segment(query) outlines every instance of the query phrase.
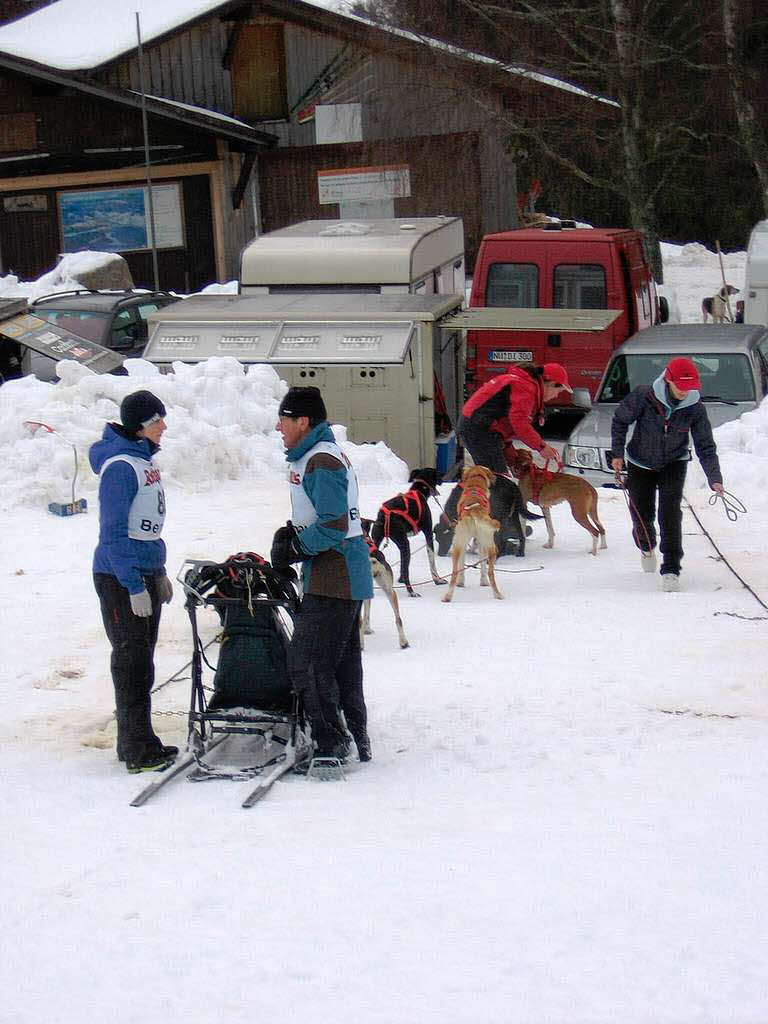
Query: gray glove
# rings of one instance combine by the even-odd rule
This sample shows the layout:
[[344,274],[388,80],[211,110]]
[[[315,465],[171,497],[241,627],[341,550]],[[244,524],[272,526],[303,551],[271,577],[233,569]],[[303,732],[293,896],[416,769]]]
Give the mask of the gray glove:
[[134,615],[144,618],[152,616],[152,602],[148,590],[144,589],[136,594],[130,594],[130,603]]
[[168,576],[164,574],[156,578],[156,583],[158,598],[163,603],[170,603],[173,596],[173,588],[170,580]]

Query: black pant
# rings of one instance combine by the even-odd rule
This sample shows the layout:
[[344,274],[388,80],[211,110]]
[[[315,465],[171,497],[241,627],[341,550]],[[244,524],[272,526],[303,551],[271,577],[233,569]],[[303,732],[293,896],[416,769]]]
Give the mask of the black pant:
[[113,575],[94,573],[94,585],[100,601],[103,622],[112,650],[110,666],[115,691],[117,730],[117,752],[125,761],[140,763],[158,753],[162,741],[154,734],[151,719],[151,692],[154,682],[154,654],[161,612],[161,603],[158,598],[155,579],[152,575],[143,578],[151,598],[153,613],[147,618],[136,616],[131,609],[129,593]]
[[295,621],[293,636],[288,648],[287,660],[289,673],[294,687],[302,696],[304,708],[312,726],[313,736],[320,752],[331,752],[334,746],[344,736],[339,719],[339,707],[343,712],[350,731],[357,744],[367,737],[367,712],[363,692],[363,676],[359,629],[361,602],[309,594],[305,594]]
[[459,420],[457,427],[457,433],[476,465],[484,466],[496,473],[506,474],[509,470],[505,457],[503,440],[500,434],[493,430],[477,426],[469,419],[462,416]]
[[630,508],[633,522],[633,537],[637,546],[643,551],[651,551],[656,545],[655,517],[656,513],[656,494],[658,490],[658,516],[662,559],[661,574],[680,573],[680,564],[683,557],[682,538],[682,513],[681,504],[688,461],[675,461],[657,471],[643,469],[629,462],[627,466],[627,480],[631,504]]

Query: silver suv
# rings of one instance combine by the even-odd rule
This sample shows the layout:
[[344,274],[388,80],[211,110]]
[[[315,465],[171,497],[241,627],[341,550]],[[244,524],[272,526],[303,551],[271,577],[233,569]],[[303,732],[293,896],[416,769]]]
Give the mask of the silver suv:
[[652,383],[673,357],[686,356],[696,364],[701,380],[701,394],[713,428],[737,418],[744,412],[756,408],[768,392],[768,330],[765,326],[722,324],[665,324],[648,328],[630,338],[616,350],[604,373],[594,404],[569,436],[563,451],[565,471],[587,478],[595,486],[614,486],[614,477],[611,465],[611,425],[617,405],[635,387]]

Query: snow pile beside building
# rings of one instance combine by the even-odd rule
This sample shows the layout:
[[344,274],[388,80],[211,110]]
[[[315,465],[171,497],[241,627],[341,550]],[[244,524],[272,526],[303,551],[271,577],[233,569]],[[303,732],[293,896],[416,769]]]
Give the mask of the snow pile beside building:
[[[60,383],[52,384],[29,377],[6,383],[0,390],[0,508],[7,510],[18,505],[39,505],[72,499],[73,444],[78,452],[78,478],[75,497],[95,498],[97,481],[87,462],[88,449],[101,435],[106,422],[119,420],[119,405],[124,396],[143,387],[153,391],[166,404],[168,427],[158,459],[166,485],[193,491],[203,491],[223,480],[241,480],[246,487],[285,476],[286,468],[282,438],[275,428],[279,402],[287,387],[271,366],[253,365],[244,370],[233,358],[214,358],[196,365],[174,364],[173,374],[160,374],[157,368],[144,360],[127,360],[128,377],[94,373],[70,360],[59,364]],[[384,444],[356,445],[347,441],[346,427],[333,427],[343,450],[355,468],[361,483],[406,482],[407,466]],[[25,425],[31,421],[41,421],[59,432],[54,435],[43,428]]]

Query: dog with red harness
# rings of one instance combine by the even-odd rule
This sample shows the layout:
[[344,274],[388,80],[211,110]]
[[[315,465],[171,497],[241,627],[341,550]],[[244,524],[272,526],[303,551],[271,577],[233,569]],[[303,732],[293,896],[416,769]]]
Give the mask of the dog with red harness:
[[400,554],[400,571],[399,582],[404,584],[411,598],[420,596],[412,587],[409,576],[410,558],[410,548],[409,537],[420,533],[424,535],[432,580],[437,585],[443,585],[448,582],[438,574],[436,565],[433,540],[433,524],[428,499],[437,495],[438,476],[435,468],[415,469],[409,476],[409,489],[383,503],[371,528],[371,537],[376,547],[380,548],[384,539],[390,539],[397,547]]

